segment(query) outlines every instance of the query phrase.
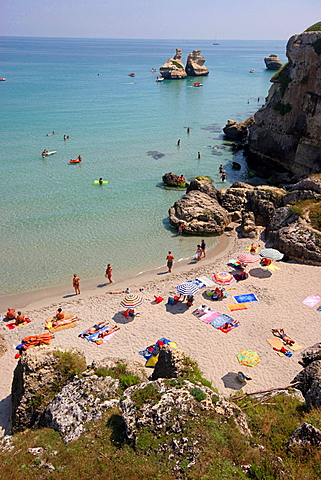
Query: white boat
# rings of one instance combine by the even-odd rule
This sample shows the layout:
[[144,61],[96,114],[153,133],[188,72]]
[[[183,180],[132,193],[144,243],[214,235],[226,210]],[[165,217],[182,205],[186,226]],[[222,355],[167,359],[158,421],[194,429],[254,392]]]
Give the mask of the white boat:
[[45,156],[49,156],[57,153],[57,151],[49,151],[51,152],[47,152],[46,151]]
[[164,80],[164,78],[162,77],[157,77],[156,80],[156,82],[160,82]]

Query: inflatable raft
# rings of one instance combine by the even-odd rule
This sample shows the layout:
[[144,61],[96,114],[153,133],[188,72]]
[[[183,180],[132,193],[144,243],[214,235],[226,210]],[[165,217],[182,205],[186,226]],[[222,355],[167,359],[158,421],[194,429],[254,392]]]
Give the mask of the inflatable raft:
[[94,180],[94,184],[104,184],[108,184],[108,181],[103,181],[100,183],[99,180]]

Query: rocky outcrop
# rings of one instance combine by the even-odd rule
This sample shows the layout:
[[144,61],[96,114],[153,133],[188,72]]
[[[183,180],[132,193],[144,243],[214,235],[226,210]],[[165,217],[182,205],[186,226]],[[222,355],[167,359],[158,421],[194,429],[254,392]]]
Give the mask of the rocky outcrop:
[[228,137],[235,140],[241,141],[245,141],[247,137],[249,132],[249,128],[254,124],[254,119],[253,117],[249,117],[248,119],[242,122],[238,123],[232,119],[228,119],[226,126],[223,129],[224,134]]
[[177,378],[183,374],[185,366],[184,364],[186,356],[181,350],[172,348],[168,346],[164,346],[166,347],[161,348],[158,359],[152,374],[152,380],[156,380],[160,378]]
[[287,446],[290,451],[292,447],[300,447],[305,449],[311,447],[321,447],[321,431],[312,425],[308,423],[304,422],[299,428],[297,428],[291,436]]
[[293,380],[291,383],[297,382],[296,389],[300,390],[305,399],[307,408],[311,410],[314,408],[320,409],[321,407],[321,344],[317,343],[303,351],[301,361],[298,362],[305,367]]
[[287,172],[298,177],[321,171],[321,91],[320,32],[311,31],[292,36],[289,40],[287,46],[287,56],[289,61],[270,79],[273,84],[269,91],[266,103],[254,116],[255,122],[249,130],[249,152],[253,162],[259,165],[265,165],[270,172],[274,169],[281,172]]
[[228,213],[216,200],[205,193],[197,190],[191,190],[179,200],[169,209],[169,217],[171,225],[178,227],[180,221],[184,221],[184,232],[192,234],[202,234],[221,235],[224,231],[225,227],[231,222],[231,218]]
[[168,79],[182,79],[187,77],[187,73],[186,73],[184,65],[181,58],[182,56],[182,52],[180,49],[176,49],[176,53],[174,57],[175,58],[169,58],[165,64],[161,66],[159,70],[163,78]]
[[3,335],[0,334],[0,357],[4,355],[4,354],[7,350],[7,344],[5,339]]
[[204,76],[209,74],[209,73],[208,69],[204,66],[205,60],[205,58],[200,55],[201,51],[199,50],[193,50],[193,52],[192,53],[188,55],[186,66],[186,74],[189,76]]
[[277,55],[273,54],[269,55],[269,56],[264,58],[264,61],[267,69],[270,70],[279,70],[282,66],[283,65],[279,59]]

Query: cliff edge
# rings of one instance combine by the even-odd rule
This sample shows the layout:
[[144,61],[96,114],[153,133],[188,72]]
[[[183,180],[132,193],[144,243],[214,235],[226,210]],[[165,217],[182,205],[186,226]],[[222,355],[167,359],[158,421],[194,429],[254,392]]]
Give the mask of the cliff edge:
[[321,168],[321,31],[306,31],[301,34],[292,36],[287,43],[286,55],[289,61],[271,78],[272,86],[269,91],[265,104],[255,115],[255,124],[250,128],[249,137],[249,148],[250,156],[257,163],[281,172],[287,172],[298,177],[320,172]]

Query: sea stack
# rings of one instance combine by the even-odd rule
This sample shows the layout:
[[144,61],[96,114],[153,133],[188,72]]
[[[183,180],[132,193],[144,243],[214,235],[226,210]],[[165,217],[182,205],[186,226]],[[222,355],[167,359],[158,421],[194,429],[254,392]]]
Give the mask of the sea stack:
[[187,77],[187,73],[185,71],[184,65],[181,59],[182,55],[182,51],[180,49],[176,49],[176,53],[174,57],[175,58],[169,58],[166,63],[162,66],[161,66],[159,70],[163,78],[168,79],[182,79]]
[[186,72],[188,76],[204,76],[209,74],[209,73],[208,69],[204,66],[205,60],[205,58],[200,55],[201,51],[199,50],[193,50],[193,52],[192,53],[188,55],[186,66]]
[[270,70],[279,70],[282,66],[283,65],[279,59],[277,55],[273,54],[269,55],[269,56],[264,58],[264,61],[267,69]]

